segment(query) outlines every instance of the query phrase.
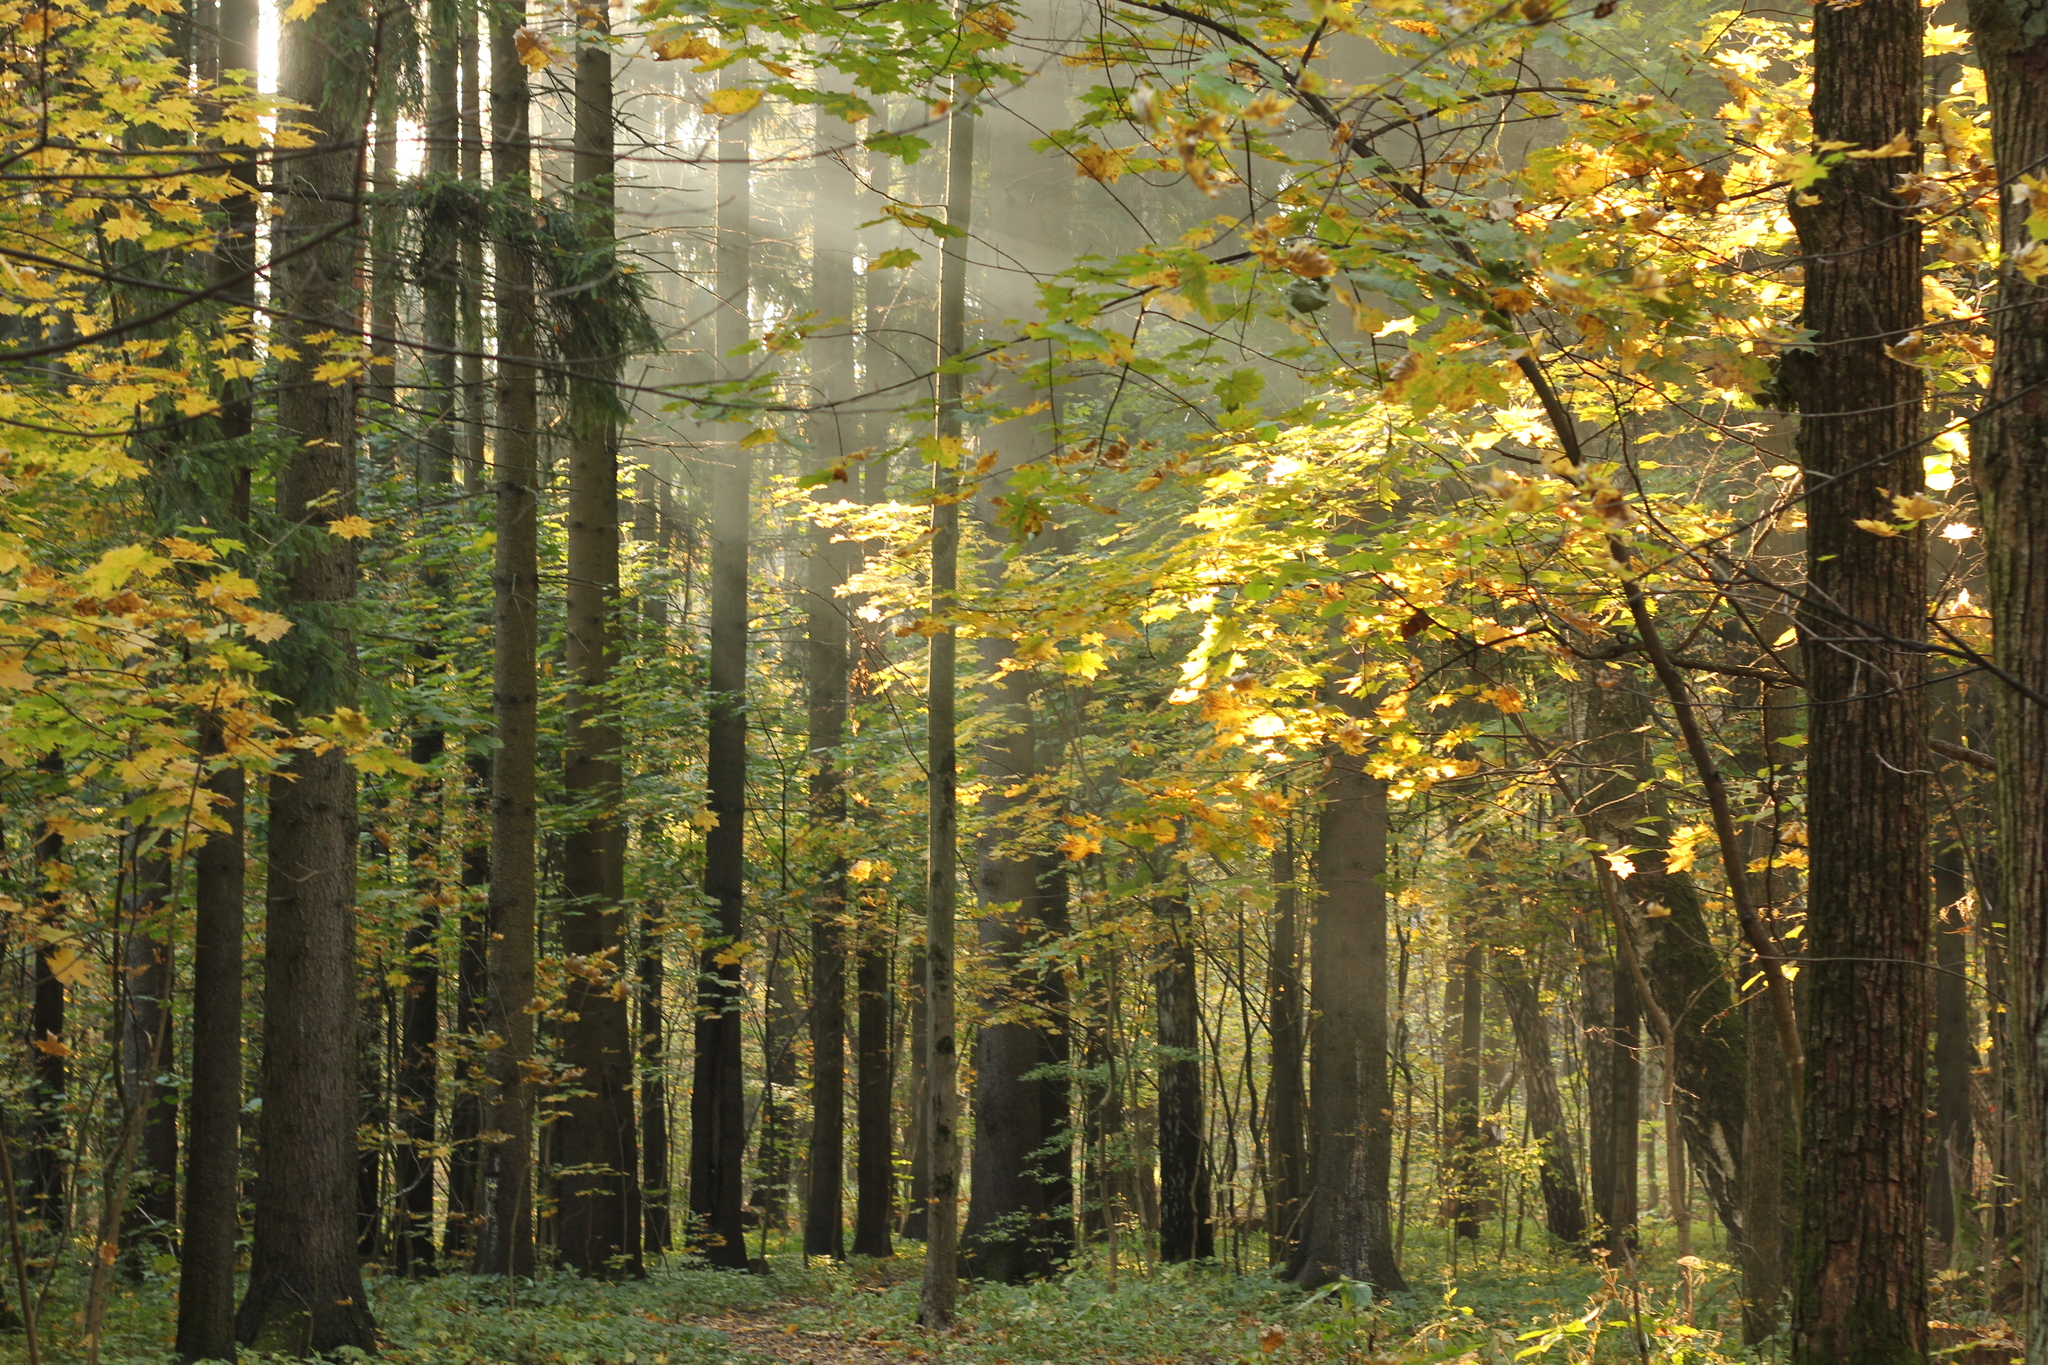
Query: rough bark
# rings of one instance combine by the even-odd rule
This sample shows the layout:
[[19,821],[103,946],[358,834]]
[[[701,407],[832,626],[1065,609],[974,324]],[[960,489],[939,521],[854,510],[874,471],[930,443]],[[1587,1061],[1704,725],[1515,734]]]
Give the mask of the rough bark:
[[1451,968],[1454,974],[1446,1016],[1446,1031],[1452,1041],[1445,1063],[1444,1089],[1443,1174],[1446,1214],[1456,1238],[1477,1239],[1483,1224],[1494,1208],[1492,1183],[1483,1152],[1492,1145],[1490,1126],[1484,1122],[1481,1063],[1483,1045],[1484,949],[1477,941],[1476,925],[1472,926],[1474,939]]
[[892,1228],[895,1210],[894,1060],[891,1033],[894,990],[890,960],[880,915],[863,908],[855,954],[855,987],[858,1005],[856,1048],[856,1203],[852,1253],[861,1256],[884,1257],[892,1255]]
[[1306,1222],[1292,1274],[1305,1287],[1342,1277],[1366,1281],[1387,1292],[1407,1288],[1394,1254],[1389,1182],[1392,1156],[1393,1105],[1388,1055],[1385,867],[1389,831],[1385,784],[1366,771],[1364,757],[1332,747],[1318,816],[1312,954],[1315,1032],[1311,1061],[1313,1159]]
[[[1994,316],[1996,355],[1989,394],[1973,431],[1972,446],[1983,515],[1997,663],[2018,686],[2000,688],[1997,702],[1999,911],[2011,934],[2011,1035],[2018,1047],[2023,1184],[2028,1339],[2039,1352],[2048,1335],[2048,1180],[2040,1174],[2048,1160],[2048,703],[2048,442],[2048,275],[2027,279],[2016,264],[2025,252],[2044,252],[2027,222],[2038,211],[2038,189],[2031,200],[2000,193],[2001,266]],[[2005,185],[2024,172],[2039,178],[2048,159],[2048,5],[2041,0],[1971,0],[1968,11],[1992,116],[1993,158]]]
[[1574,917],[1572,926],[1580,981],[1580,1022],[1587,1079],[1589,1193],[1597,1226],[1597,1242],[1617,1257],[1633,1251],[1636,1223],[1636,1139],[1639,1104],[1640,1066],[1636,1049],[1636,1009],[1632,982],[1619,970],[1595,919],[1582,913]]
[[[344,752],[297,750],[271,783],[259,1162],[249,1285],[236,1319],[239,1339],[262,1350],[301,1353],[374,1348],[376,1332],[358,1266],[354,1232],[357,1101],[357,1017],[355,914],[356,797],[352,771]],[[356,541],[326,534],[326,525],[354,511],[355,391],[313,378],[325,350],[308,336],[325,330],[348,336],[355,328],[353,205],[360,140],[365,134],[369,23],[361,0],[330,0],[307,18],[283,26],[278,93],[300,105],[314,148],[273,169],[273,186],[284,207],[274,230],[274,296],[280,338],[297,352],[278,361],[277,425],[289,454],[277,480],[277,513],[297,530],[285,558],[280,602],[294,623],[267,676],[294,717],[322,714],[353,700],[354,659],[347,614],[357,575]]]
[[[1921,489],[1922,370],[1885,353],[1921,327],[1921,228],[1897,186],[1922,166],[1916,145],[1907,156],[1841,160],[1792,212],[1804,257],[1804,322],[1814,336],[1789,381],[1802,412],[1796,450],[1806,475],[1809,585],[1800,615],[1808,702],[1809,955],[1799,978],[1807,1074],[1801,1127],[1803,1179],[1793,1260],[1793,1363],[1917,1361],[1925,1354],[1925,1126],[1928,915],[1927,734],[1921,674],[1926,558],[1922,531],[1879,537],[1855,522],[1891,518],[1889,498]],[[1821,142],[1873,149],[1920,127],[1923,10],[1916,0],[1868,0],[1859,6],[1815,10],[1813,136]]]

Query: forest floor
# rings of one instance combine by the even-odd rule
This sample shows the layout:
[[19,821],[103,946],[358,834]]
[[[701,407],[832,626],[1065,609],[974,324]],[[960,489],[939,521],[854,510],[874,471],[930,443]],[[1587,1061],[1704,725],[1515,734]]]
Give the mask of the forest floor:
[[[914,1242],[892,1259],[805,1264],[792,1243],[769,1242],[767,1275],[712,1272],[675,1259],[635,1283],[604,1284],[556,1273],[514,1287],[457,1274],[411,1281],[374,1272],[366,1279],[387,1344],[383,1359],[402,1365],[1268,1365],[1583,1365],[1595,1361],[1720,1365],[1783,1358],[1776,1342],[1752,1352],[1740,1344],[1736,1278],[1718,1245],[1702,1246],[1692,1268],[1675,1265],[1667,1230],[1652,1226],[1636,1267],[1605,1270],[1549,1248],[1533,1226],[1518,1249],[1506,1236],[1462,1247],[1455,1271],[1441,1230],[1409,1227],[1403,1262],[1411,1288],[1369,1301],[1361,1286],[1308,1295],[1251,1263],[1264,1238],[1245,1238],[1241,1265],[1121,1266],[1113,1284],[1099,1254],[1058,1279],[1026,1286],[964,1285],[956,1329],[933,1335],[915,1325],[921,1265]],[[175,1263],[165,1257],[115,1291],[101,1361],[165,1363],[174,1315]],[[43,1361],[84,1361],[79,1315],[60,1278],[40,1313]],[[1956,1365],[2007,1365],[2008,1351],[1950,1350]],[[0,1336],[0,1365],[26,1359],[21,1335]],[[1960,1324],[1968,1314],[1953,1298],[1936,1309]],[[1986,1324],[1948,1339],[1996,1336],[1995,1325]]]

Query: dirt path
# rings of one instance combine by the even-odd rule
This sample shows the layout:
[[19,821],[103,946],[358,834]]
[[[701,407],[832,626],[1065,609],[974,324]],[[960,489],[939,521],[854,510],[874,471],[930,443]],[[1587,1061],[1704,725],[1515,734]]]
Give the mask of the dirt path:
[[788,1365],[897,1365],[926,1356],[925,1350],[888,1337],[878,1328],[866,1333],[802,1328],[786,1320],[789,1312],[804,1305],[789,1303],[762,1310],[737,1310],[718,1316],[691,1319],[696,1325],[727,1333],[735,1355],[771,1360]]

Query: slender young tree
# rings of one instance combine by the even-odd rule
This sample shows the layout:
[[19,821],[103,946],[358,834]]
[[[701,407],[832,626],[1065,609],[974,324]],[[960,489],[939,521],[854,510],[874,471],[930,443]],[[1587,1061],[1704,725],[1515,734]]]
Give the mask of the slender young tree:
[[1797,1365],[1918,1361],[1926,1352],[1925,1191],[1929,913],[1928,748],[1920,646],[1925,634],[1926,541],[1919,527],[1885,537],[1857,524],[1895,516],[1892,500],[1922,488],[1923,371],[1886,353],[1921,328],[1921,225],[1898,189],[1901,176],[1918,173],[1924,10],[1913,0],[1870,0],[1855,7],[1814,12],[1813,137],[1823,145],[1877,150],[1900,138],[1907,154],[1844,159],[1791,208],[1804,266],[1804,321],[1814,335],[1787,382],[1801,410],[1796,450],[1806,476],[1808,581],[1800,618],[1807,689],[1808,957],[1799,979],[1807,1072],[1801,1129],[1803,1180],[1793,1258],[1792,1360]]
[[975,123],[956,80],[948,126],[946,221],[956,232],[944,238],[939,307],[937,436],[941,448],[934,467],[931,555],[931,610],[936,625],[929,643],[927,690],[928,835],[925,943],[925,1026],[921,1049],[925,1060],[929,1196],[919,1322],[932,1331],[953,1325],[958,1293],[960,1147],[954,964],[958,827],[956,710],[957,638],[948,617],[955,607],[960,529],[958,459],[961,430],[962,375],[948,367],[965,353],[966,244],[971,230]]
[[1306,997],[1301,962],[1298,875],[1293,819],[1271,855],[1274,901],[1267,987],[1270,1048],[1267,1124],[1268,1175],[1267,1222],[1270,1261],[1277,1265],[1291,1265],[1299,1248],[1307,1214],[1310,1172],[1306,1142],[1307,1096],[1303,1064],[1306,1052]]
[[533,1272],[532,1152],[534,1016],[529,1009],[536,990],[538,681],[538,494],[537,329],[533,276],[528,83],[519,47],[525,9],[517,4],[496,12],[490,36],[492,192],[499,197],[493,246],[493,287],[497,320],[495,432],[491,481],[494,502],[492,715],[497,745],[491,766],[490,881],[485,922],[489,935],[484,1030],[500,1044],[489,1053],[480,1178],[481,1226],[472,1268],[481,1275],[526,1276]]
[[[716,823],[706,834],[704,890],[717,906],[717,929],[701,955],[692,1096],[689,1190],[693,1246],[714,1266],[743,1269],[748,1261],[743,1230],[745,1128],[741,963],[729,948],[741,940],[744,913],[747,746],[747,599],[751,461],[749,451],[735,440],[717,458],[711,473],[711,611],[709,663],[708,808]],[[751,336],[749,274],[751,243],[750,127],[744,115],[724,120],[718,143],[716,234],[716,345],[721,357],[728,357]]]
[[[270,790],[261,1115],[250,1279],[237,1319],[239,1339],[262,1350],[301,1353],[374,1348],[377,1334],[360,1273],[355,1242],[358,1005],[355,943],[356,799],[350,760],[338,748],[294,750]],[[277,482],[277,514],[294,529],[285,558],[281,601],[295,628],[280,644],[269,679],[300,723],[354,701],[354,656],[348,613],[357,578],[356,540],[329,530],[354,511],[355,389],[316,378],[326,348],[314,336],[355,333],[354,206],[362,141],[367,134],[369,19],[361,0],[330,0],[306,17],[283,24],[278,90],[303,108],[313,146],[273,169],[273,188],[283,207],[274,230],[274,299],[279,310],[278,423],[289,453]]]

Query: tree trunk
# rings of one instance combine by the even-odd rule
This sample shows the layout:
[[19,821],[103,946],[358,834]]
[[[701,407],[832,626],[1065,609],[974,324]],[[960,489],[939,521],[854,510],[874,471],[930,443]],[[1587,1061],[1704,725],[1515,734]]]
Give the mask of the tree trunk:
[[[623,747],[612,686],[619,655],[620,511],[617,466],[617,354],[578,356],[579,372],[570,380],[566,659],[571,684],[564,744],[564,795],[581,816],[564,837],[560,945],[570,962],[560,1051],[565,1064],[579,1073],[553,1129],[558,1185],[558,1248],[565,1264],[592,1276],[637,1276],[642,1272],[638,1152],[633,1096],[635,1048],[627,993]],[[615,259],[612,60],[604,18],[586,15],[576,58],[573,193],[587,274],[581,306],[593,313],[610,306]],[[600,339],[613,330],[594,320],[587,332]]]
[[482,1275],[530,1276],[534,1267],[532,1183],[534,1016],[528,1008],[536,993],[538,682],[538,501],[537,324],[532,259],[526,241],[531,204],[528,78],[518,48],[524,5],[499,13],[490,33],[493,191],[506,197],[504,226],[493,243],[497,327],[495,440],[492,476],[495,510],[492,709],[498,747],[491,765],[490,883],[485,921],[489,939],[484,1031],[500,1045],[489,1052],[481,1179],[482,1218],[473,1268]]
[[[812,1123],[807,1165],[809,1173],[803,1240],[805,1256],[844,1257],[845,1063],[847,928],[850,917],[846,856],[842,840],[848,806],[838,752],[845,739],[849,702],[849,619],[840,591],[852,567],[852,545],[819,528],[813,531],[807,567],[806,615],[811,836],[820,849],[811,908],[813,989],[810,1016],[812,1067]],[[826,326],[841,334],[814,341],[814,389],[826,404],[844,404],[855,390],[851,331],[853,263],[844,243],[826,238],[826,224],[820,219],[813,263],[813,304]],[[829,406],[810,421],[813,461],[842,469],[853,448],[845,435],[851,415]],[[838,143],[847,125],[821,116],[822,140]],[[851,486],[837,478],[825,485],[822,496]],[[827,157],[820,160],[821,168],[838,164]]]
[[2030,251],[2036,263],[2045,249],[2038,240],[2039,189],[2017,200],[2003,188],[2023,172],[2039,178],[2048,159],[2048,11],[2040,0],[1970,0],[1969,15],[1992,116],[1993,158],[2001,173],[2000,216],[2001,265],[1994,316],[1996,351],[1990,390],[1971,437],[1984,522],[1997,662],[2031,697],[2003,687],[1997,693],[1998,860],[2002,881],[1997,909],[2012,934],[2010,1033],[2017,1040],[2023,1168],[2035,1173],[2023,1186],[2028,1316],[2026,1335],[2038,1353],[2048,1337],[2048,1179],[2039,1174],[2048,1163],[2048,756],[2048,563],[2048,402],[2048,277],[2027,278],[2015,263]]
[[1392,1151],[1392,1094],[1388,1060],[1386,867],[1388,828],[1386,785],[1366,771],[1364,757],[1332,746],[1318,816],[1313,951],[1315,1035],[1311,1061],[1313,1160],[1306,1222],[1292,1275],[1299,1284],[1312,1287],[1340,1277],[1366,1281],[1382,1292],[1407,1288],[1394,1254],[1389,1185]]
[[1733,1242],[1741,1239],[1739,1151],[1745,1120],[1745,1075],[1748,1053],[1743,1020],[1697,887],[1688,873],[1667,868],[1669,816],[1652,794],[1657,780],[1649,744],[1653,720],[1649,684],[1620,669],[1604,669],[1578,692],[1576,724],[1581,765],[1590,773],[1574,803],[1587,836],[1612,849],[1633,848],[1631,873],[1601,880],[1613,888],[1645,976],[1673,1030],[1677,1051],[1677,1085],[1684,1094],[1681,1123],[1695,1168]]
[[[358,1264],[354,1233],[357,1102],[357,1003],[355,919],[356,796],[352,770],[342,750],[295,750],[271,783],[259,1165],[249,1286],[236,1320],[239,1340],[265,1351],[301,1353],[374,1348],[376,1335]],[[348,615],[357,573],[356,541],[327,534],[326,526],[354,512],[354,389],[314,379],[325,349],[307,337],[324,330],[346,336],[355,331],[353,204],[369,82],[359,63],[371,42],[361,0],[330,0],[307,18],[283,26],[278,93],[299,103],[315,147],[272,171],[283,212],[273,232],[278,341],[297,349],[278,361],[277,424],[290,455],[278,478],[278,515],[298,530],[285,554],[281,601],[296,627],[278,646],[268,684],[282,694],[293,722],[352,702],[354,661]]]
[[[692,1247],[716,1267],[743,1268],[748,1264],[742,1224],[746,1132],[741,963],[727,948],[740,942],[744,917],[747,738],[746,690],[750,456],[736,440],[726,449],[711,475],[711,609],[709,661],[708,807],[717,822],[706,834],[704,890],[717,906],[717,923],[701,956],[693,1074],[689,1187]],[[748,124],[740,117],[726,119],[720,128],[716,223],[716,350],[725,357],[750,338],[749,289],[751,214]]]
[[957,832],[956,633],[947,618],[954,609],[960,536],[957,457],[944,454],[944,442],[960,442],[962,375],[942,368],[965,353],[966,245],[971,226],[974,155],[973,110],[961,108],[956,79],[952,111],[947,120],[946,220],[958,232],[943,239],[936,359],[940,362],[935,432],[943,450],[934,465],[931,559],[931,607],[939,626],[929,641],[927,700],[928,825],[925,970],[926,1002],[925,1060],[930,1187],[919,1323],[936,1332],[953,1326],[958,1292],[960,1146],[954,965],[955,918],[957,905]]
[[483,1029],[488,993],[489,932],[483,905],[490,883],[491,756],[474,750],[468,755],[466,797],[482,822],[476,836],[463,848],[462,889],[455,980],[453,1076],[451,1082],[446,1213],[441,1252],[445,1259],[474,1254],[476,1230],[483,1211],[481,1197],[482,1155],[480,1151],[487,1055],[475,1047]]
[[1636,1145],[1640,1073],[1635,1033],[1637,1020],[1633,984],[1617,966],[1594,919],[1583,914],[1573,916],[1572,930],[1579,962],[1582,1045],[1587,1075],[1589,1193],[1599,1230],[1597,1242],[1618,1258],[1633,1252],[1636,1223]]
[[1002,671],[1012,657],[1009,641],[984,636],[977,649],[984,674],[991,678],[976,767],[983,786],[975,861],[980,949],[990,972],[976,1042],[971,1195],[963,1238],[965,1267],[974,1278],[1010,1284],[1046,1277],[1055,1265],[1043,1235],[1049,1212],[1037,1154],[1049,1135],[1041,1131],[1038,1071],[1043,1027],[1037,993],[1022,960],[1038,940],[1038,859],[1019,843],[1029,838],[1034,812],[1029,787],[1036,774],[1029,668]]
[[1477,1239],[1493,1207],[1490,1177],[1482,1166],[1484,1150],[1492,1145],[1483,1124],[1480,1056],[1483,1043],[1483,966],[1485,949],[1477,942],[1476,923],[1470,931],[1475,939],[1454,964],[1453,1005],[1447,1009],[1446,1031],[1454,1030],[1455,1044],[1444,1066],[1444,1149],[1445,1209],[1456,1238]]
[[1583,1255],[1587,1230],[1585,1205],[1552,1060],[1549,1030],[1535,984],[1522,958],[1504,954],[1497,957],[1499,991],[1513,1027],[1524,1085],[1527,1134],[1541,1152],[1539,1179],[1548,1230],[1555,1239]]
[[863,909],[855,954],[857,1003],[856,1204],[852,1250],[855,1255],[882,1257],[893,1255],[892,1230],[895,1202],[892,1013],[894,986],[884,924],[878,911]]
[[1307,1157],[1305,1125],[1306,1097],[1303,1069],[1306,1029],[1306,1000],[1302,975],[1293,819],[1273,853],[1274,918],[1268,970],[1268,1006],[1270,1037],[1270,1061],[1267,1118],[1269,1163],[1267,1205],[1269,1260],[1276,1265],[1291,1265],[1301,1244],[1308,1199],[1310,1170]]
[[[206,778],[206,793],[225,828],[208,833],[193,855],[193,923],[190,1062],[183,1225],[180,1252],[175,1352],[182,1362],[231,1359],[234,1346],[242,1091],[242,1030],[246,772],[226,758],[224,729],[210,711],[200,717],[200,751],[204,760],[221,765]],[[214,253],[213,279],[226,306],[251,309],[255,301],[256,226],[260,207],[257,163],[245,154],[224,157],[225,169],[237,191],[224,204],[225,227]],[[212,518],[231,535],[240,535],[251,510],[249,469],[239,448],[253,430],[253,400],[246,379],[221,384],[220,435],[228,453],[227,487]],[[256,0],[216,0],[216,40],[199,76],[210,81],[228,69],[258,69],[259,14]],[[251,349],[244,341],[228,355],[246,361]]]
[[[1807,487],[1808,590],[1801,602],[1802,662],[1808,691],[1807,810],[1810,850],[1806,959],[1800,978],[1807,1076],[1802,1123],[1802,1192],[1794,1247],[1793,1363],[1919,1361],[1926,1351],[1925,1201],[1928,900],[1927,733],[1919,644],[1925,633],[1925,539],[1919,528],[1880,537],[1854,523],[1892,517],[1890,499],[1921,489],[1922,371],[1885,353],[1921,327],[1921,225],[1896,187],[1922,166],[1916,145],[1907,156],[1841,160],[1792,213],[1805,256],[1804,319],[1813,347],[1800,353],[1790,386],[1802,409],[1797,445]],[[1923,10],[1915,0],[1871,0],[1852,8],[1815,10],[1813,136],[1820,142],[1874,148],[1920,127]]]
[[1185,888],[1174,888],[1155,895],[1151,908],[1162,935],[1153,970],[1156,1022],[1160,1203],[1160,1260],[1166,1263],[1211,1260],[1215,1254],[1201,1069],[1199,1005],[1191,905]]
[[641,1191],[643,1203],[643,1250],[648,1255],[663,1256],[672,1248],[670,1149],[671,1142],[666,1084],[667,1056],[664,1002],[666,909],[657,901],[643,921],[639,976],[639,1055],[640,1059]]

